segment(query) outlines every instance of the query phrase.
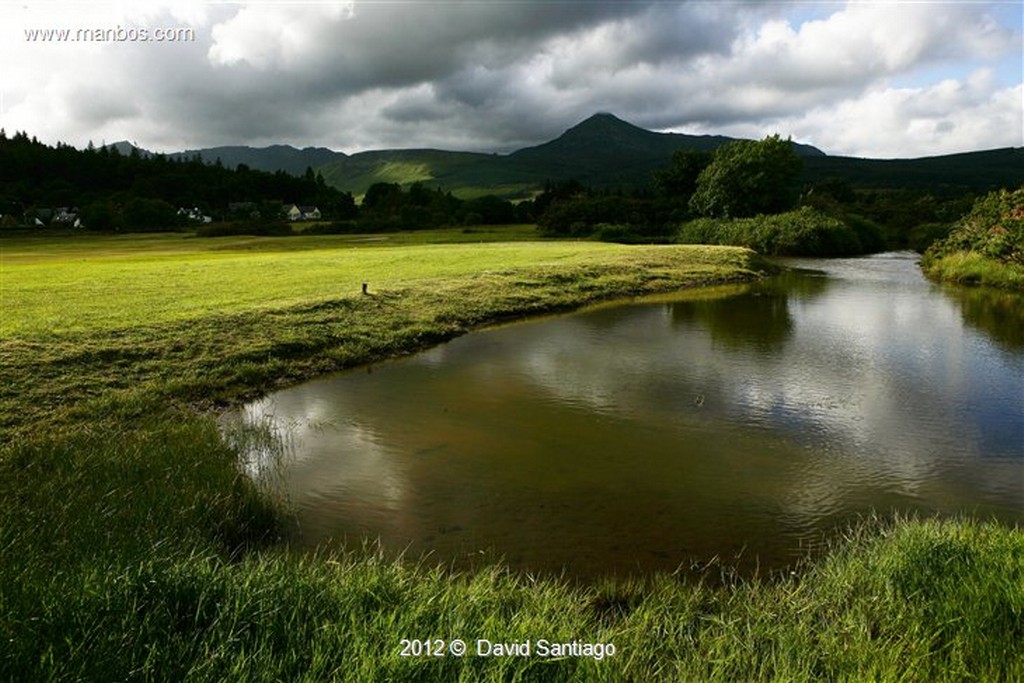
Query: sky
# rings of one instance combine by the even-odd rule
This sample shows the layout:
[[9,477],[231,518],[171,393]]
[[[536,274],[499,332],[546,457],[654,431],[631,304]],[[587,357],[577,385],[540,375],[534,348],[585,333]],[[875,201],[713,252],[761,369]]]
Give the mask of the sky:
[[[513,0],[321,2],[61,2],[0,0],[0,128],[81,147],[126,139],[152,151],[167,152],[221,145],[269,145],[320,146],[350,153],[381,148],[435,148],[503,153],[549,140],[596,112],[608,112],[650,130],[758,138],[777,133],[834,154],[878,158],[915,157],[1024,145],[1024,2],[612,2]],[[44,33],[48,29],[70,31],[66,39]]]

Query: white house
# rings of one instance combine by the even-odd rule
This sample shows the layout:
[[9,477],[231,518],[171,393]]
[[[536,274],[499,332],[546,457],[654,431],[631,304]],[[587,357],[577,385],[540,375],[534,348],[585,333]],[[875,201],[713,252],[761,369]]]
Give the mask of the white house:
[[288,220],[292,221],[303,220],[320,220],[322,215],[317,206],[300,206],[293,204],[287,204],[282,207],[282,212]]

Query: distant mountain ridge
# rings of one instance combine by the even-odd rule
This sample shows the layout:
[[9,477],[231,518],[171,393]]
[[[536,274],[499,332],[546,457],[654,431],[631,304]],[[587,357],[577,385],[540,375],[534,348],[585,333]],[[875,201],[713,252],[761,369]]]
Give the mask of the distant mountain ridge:
[[[267,147],[227,146],[191,150],[167,155],[173,158],[199,156],[208,163],[219,161],[229,169],[243,163],[253,169],[302,175],[308,167],[322,174],[329,185],[361,196],[373,183],[390,182],[407,186],[417,181],[431,187],[440,187],[466,198],[490,193],[509,198],[531,197],[547,182],[573,179],[593,187],[643,186],[649,182],[652,172],[669,164],[676,150],[712,151],[737,138],[715,135],[694,135],[652,132],[607,113],[596,113],[552,140],[503,155],[430,149],[388,149],[349,154],[320,147],[295,148],[284,144]],[[808,183],[834,176],[860,187],[935,189],[958,188],[981,190],[1024,184],[1024,148],[1011,148],[914,159],[881,160],[830,156],[812,145],[793,143],[795,151],[805,159],[804,180]],[[122,154],[131,152],[129,142],[114,143]]]
[[[610,113],[598,113],[569,129],[556,139],[540,145],[519,150],[508,155],[514,160],[539,159],[550,161],[557,158],[569,163],[578,158],[599,159],[610,162],[625,156],[637,158],[663,158],[666,150],[690,149],[700,151],[710,151],[737,139],[724,136],[702,135],[698,136],[675,133],[660,133],[647,130],[622,120]],[[794,143],[794,147],[800,156],[825,156],[824,152],[812,146]]]
[[344,153],[321,147],[308,147],[300,149],[287,145],[273,145],[268,147],[256,148],[245,146],[225,146],[185,151],[169,155],[171,158],[190,157],[197,154],[206,162],[214,163],[218,158],[225,167],[232,168],[244,164],[254,169],[272,172],[281,170],[293,175],[302,175],[308,167],[315,169],[338,159],[348,157]]

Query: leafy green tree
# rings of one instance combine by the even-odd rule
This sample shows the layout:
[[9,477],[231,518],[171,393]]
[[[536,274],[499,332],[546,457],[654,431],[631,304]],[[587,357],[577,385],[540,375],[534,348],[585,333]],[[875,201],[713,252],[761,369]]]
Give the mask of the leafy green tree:
[[121,218],[116,209],[111,202],[103,200],[97,200],[82,207],[81,212],[81,218],[85,227],[90,230],[99,231],[105,231],[116,230],[121,227]]
[[371,185],[364,194],[362,205],[364,209],[381,212],[388,210],[392,211],[407,203],[407,198],[403,193],[399,184],[395,183],[378,182]]
[[514,220],[514,207],[510,202],[494,195],[487,195],[466,201],[465,206],[466,215],[464,219],[464,224],[508,224]]
[[123,218],[125,226],[132,231],[145,231],[164,230],[172,228],[178,223],[175,207],[167,202],[159,199],[141,198],[132,198],[124,205]]
[[653,179],[656,190],[661,194],[684,204],[688,203],[697,188],[697,182],[700,175],[712,162],[713,156],[711,152],[691,150],[679,150],[673,154],[671,166],[655,171]]
[[714,154],[712,162],[699,175],[695,192],[690,200],[690,209],[701,215],[715,217],[745,217],[782,212],[793,207],[798,197],[797,185],[803,162],[795,152],[789,139],[784,140],[776,134],[759,141],[737,141],[721,146]]

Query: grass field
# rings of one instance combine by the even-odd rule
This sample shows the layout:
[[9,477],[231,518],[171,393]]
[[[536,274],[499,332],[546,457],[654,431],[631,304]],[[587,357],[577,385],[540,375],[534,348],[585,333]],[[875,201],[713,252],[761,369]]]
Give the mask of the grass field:
[[[386,561],[370,547],[350,548],[346,555],[298,557],[281,542],[290,533],[288,512],[239,473],[236,453],[222,438],[208,409],[336,369],[422,348],[488,323],[618,297],[756,277],[762,266],[750,251],[708,247],[634,247],[582,242],[500,242],[501,230],[392,236],[383,242],[356,237],[218,238],[202,240],[181,235],[0,240],[0,380],[0,680],[808,680],[1020,680],[1024,674],[1024,533],[992,524],[926,520],[866,521],[824,557],[783,578],[695,583],[678,574],[580,586],[508,573],[498,563],[467,572]],[[401,657],[401,638],[504,642],[538,639],[614,643],[612,657]]]
[[[0,431],[68,420],[94,420],[100,415],[141,416],[158,404],[217,405],[329,371],[425,347],[486,323],[621,296],[644,294],[700,284],[754,277],[757,265],[750,251],[701,247],[629,247],[591,242],[499,242],[459,243],[467,233],[456,231],[433,236],[454,240],[448,244],[402,243],[427,236],[394,237],[392,244],[349,237],[227,238],[198,239],[180,235],[73,239],[52,244],[36,240],[5,240],[2,245],[3,317],[0,340],[5,382],[0,387]],[[369,296],[361,293],[362,282],[369,282]]]
[[376,292],[427,278],[441,278],[525,267],[567,267],[586,262],[588,255],[615,251],[601,244],[554,243],[522,245],[508,240],[529,237],[530,233],[516,227],[475,231],[427,231],[375,236],[242,237],[202,239],[183,234],[113,237],[79,237],[58,242],[42,239],[3,240],[2,267],[5,271],[3,294],[7,311],[0,325],[0,337],[97,330],[186,319],[211,313],[238,311],[352,297],[361,291],[361,283],[368,280]]

